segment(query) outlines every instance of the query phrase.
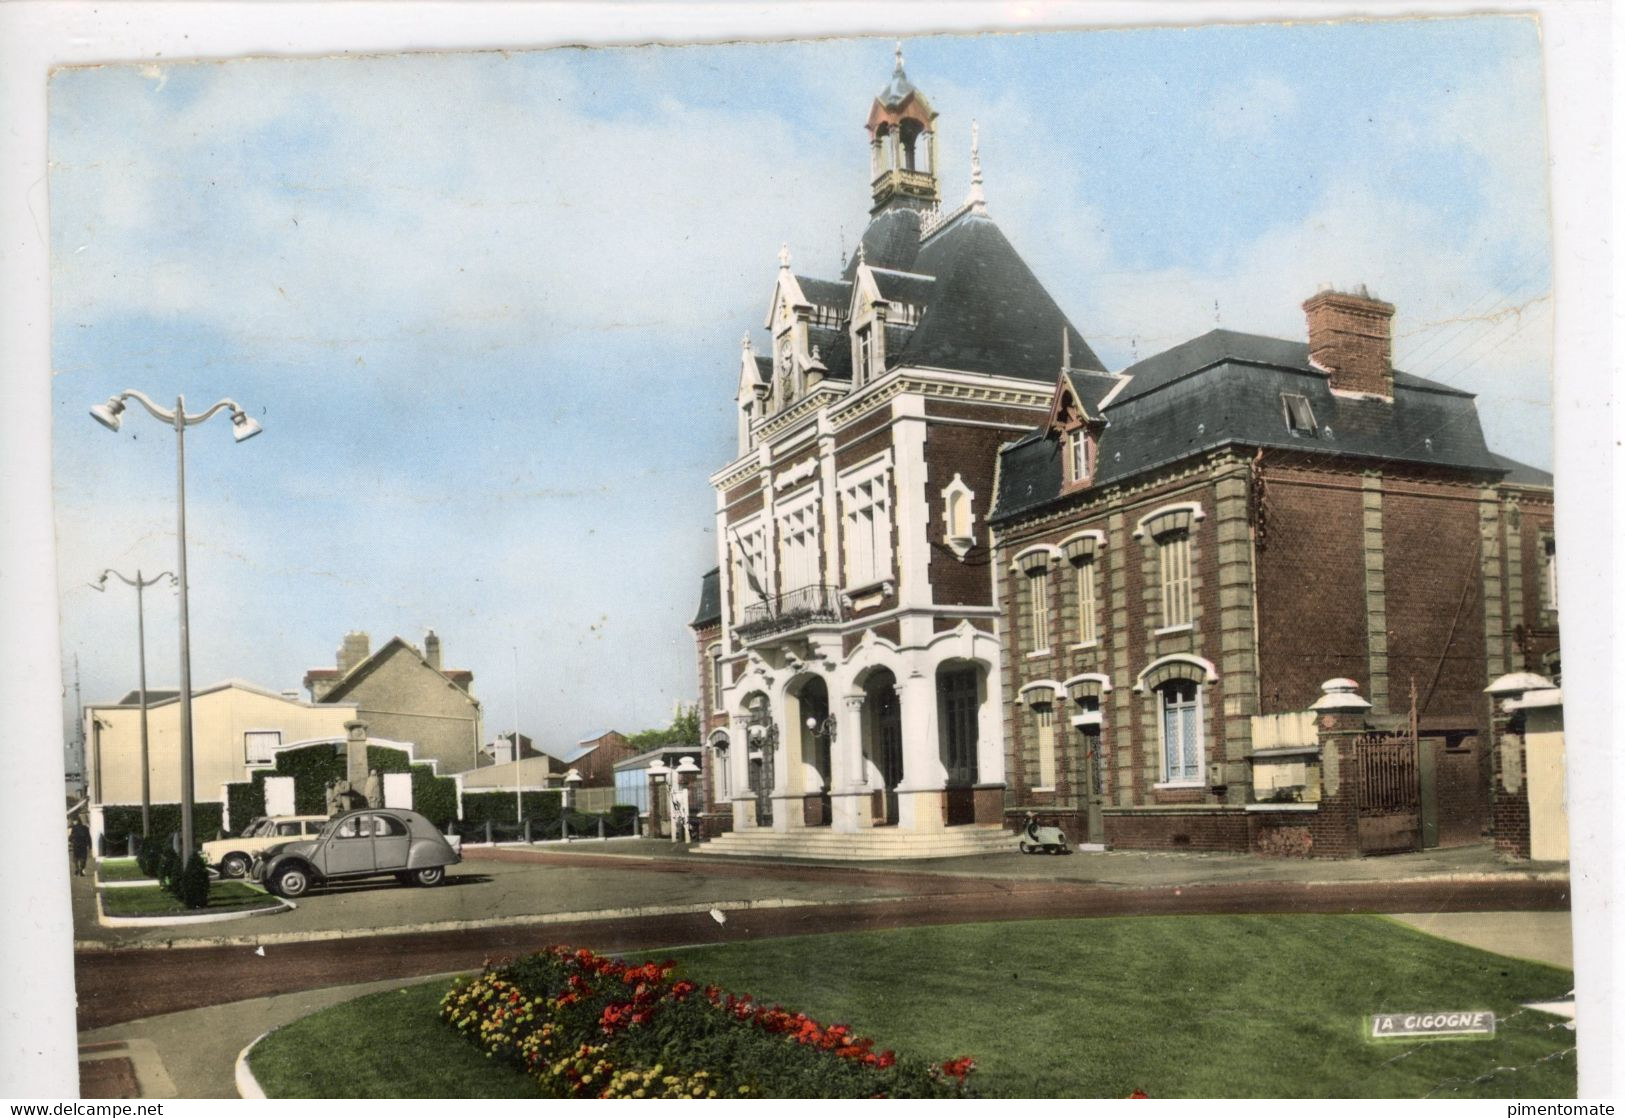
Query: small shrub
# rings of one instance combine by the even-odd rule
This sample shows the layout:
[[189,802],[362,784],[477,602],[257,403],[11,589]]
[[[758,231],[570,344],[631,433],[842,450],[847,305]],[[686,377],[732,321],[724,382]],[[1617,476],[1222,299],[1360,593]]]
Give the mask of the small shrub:
[[179,855],[171,845],[165,844],[160,858],[157,876],[160,885],[173,894],[175,894],[182,867]]
[[164,851],[167,849],[167,845],[154,836],[138,841],[137,863],[144,877],[156,879],[160,871]]
[[189,909],[198,909],[206,907],[209,899],[210,885],[207,869],[201,856],[195,853],[186,860],[185,868],[180,871],[172,890],[176,897]]

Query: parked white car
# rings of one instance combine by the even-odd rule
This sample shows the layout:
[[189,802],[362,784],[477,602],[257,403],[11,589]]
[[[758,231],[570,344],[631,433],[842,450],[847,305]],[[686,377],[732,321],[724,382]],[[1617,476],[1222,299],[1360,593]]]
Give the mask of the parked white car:
[[310,837],[320,832],[328,816],[298,816],[270,817],[256,821],[257,825],[246,828],[244,834],[203,843],[200,849],[206,864],[215,869],[224,877],[241,878],[246,876],[256,854],[273,845]]

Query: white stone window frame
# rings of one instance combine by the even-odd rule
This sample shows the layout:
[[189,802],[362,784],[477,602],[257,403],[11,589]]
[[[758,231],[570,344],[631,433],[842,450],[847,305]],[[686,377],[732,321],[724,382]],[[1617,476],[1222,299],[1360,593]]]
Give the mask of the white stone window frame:
[[776,546],[778,550],[779,585],[785,593],[823,582],[823,563],[821,497],[818,485],[808,485],[802,492],[777,501],[774,508]]
[[743,623],[745,610],[757,597],[745,574],[744,556],[750,557],[764,594],[770,598],[773,593],[771,575],[767,568],[766,517],[761,513],[756,513],[742,521],[728,526],[728,552],[730,560],[730,586],[732,601],[732,622],[735,627]]
[[[1019,610],[1021,625],[1025,628],[1028,638],[1027,659],[1043,658],[1054,654],[1048,618],[1048,578],[1050,570],[1060,564],[1063,554],[1060,548],[1047,544],[1035,544],[1020,551],[1011,561],[1011,571],[1023,575],[1028,579],[1025,610]],[[1040,577],[1044,578],[1046,599],[1043,624],[1039,625],[1035,597],[1035,586]],[[1037,640],[1040,628],[1043,641],[1041,648]]]
[[1137,520],[1132,536],[1138,539],[1150,539],[1157,548],[1159,594],[1162,625],[1155,630],[1155,636],[1184,631],[1194,628],[1194,607],[1192,549],[1196,526],[1207,516],[1199,502],[1178,502],[1157,507]]
[[[1219,679],[1215,664],[1202,657],[1185,653],[1176,653],[1160,657],[1148,664],[1136,677],[1133,690],[1156,701],[1157,736],[1160,764],[1165,779],[1153,785],[1154,788],[1181,788],[1206,787],[1204,776],[1207,759],[1206,720],[1208,713],[1207,686]],[[1165,715],[1162,689],[1164,685],[1183,680],[1195,686],[1197,696],[1196,725],[1198,735],[1197,780],[1167,780],[1167,744],[1165,736]],[[1166,678],[1159,678],[1153,683],[1147,683],[1150,676],[1163,674],[1169,667],[1176,670]]]
[[[961,561],[976,544],[975,529],[977,518],[975,508],[975,494],[963,480],[961,474],[956,472],[951,482],[942,490],[944,531],[944,543]],[[956,526],[954,513],[956,501],[962,502],[965,515],[964,523]]]
[[[1069,646],[1069,650],[1080,650],[1097,647],[1099,643],[1099,627],[1096,621],[1098,610],[1098,589],[1095,584],[1098,560],[1106,545],[1106,534],[1099,530],[1086,530],[1072,535],[1061,541],[1060,550],[1074,568],[1074,592],[1078,600],[1079,641]],[[1087,597],[1088,613],[1085,613],[1086,600],[1084,590],[1087,585],[1089,593]]]
[[[1102,673],[1081,673],[1068,678],[1062,684],[1067,693],[1080,707],[1080,712],[1071,718],[1071,725],[1080,730],[1100,731],[1104,728],[1105,700],[1113,690],[1113,684],[1109,675]],[[1093,700],[1098,704],[1093,710],[1081,707],[1086,700]],[[1091,694],[1089,684],[1098,690],[1098,694]]]
[[[892,457],[888,451],[839,474],[837,478],[843,539],[843,588],[848,594],[894,580],[896,557],[892,542],[895,512],[891,491]],[[871,516],[865,529],[863,515],[878,508],[881,514]]]
[[1555,535],[1550,532],[1542,532],[1539,537],[1540,557],[1542,565],[1541,572],[1541,607],[1543,611],[1556,612],[1558,608],[1558,568]]
[[707,660],[708,679],[710,690],[710,709],[713,714],[725,714],[725,707],[722,701],[723,680],[723,647],[721,642],[715,642],[708,646],[705,653]]
[[1039,702],[1031,706],[1034,721],[1035,741],[1039,769],[1037,785],[1031,790],[1037,792],[1053,792],[1056,788],[1058,765],[1055,723],[1055,704]]
[[[278,728],[251,728],[243,732],[244,759],[247,766],[274,764],[276,752],[282,746],[282,730]],[[269,748],[264,750],[263,756],[256,755],[253,744],[257,739],[274,739]]]
[[[1206,742],[1205,722],[1207,711],[1203,682],[1186,676],[1164,680],[1151,690],[1157,704],[1158,741],[1162,778],[1154,788],[1205,788]],[[1174,775],[1167,731],[1171,704],[1171,688],[1182,684],[1190,687],[1192,697],[1188,708],[1193,713],[1189,725],[1193,727],[1195,739],[1194,761],[1188,768],[1194,775]],[[1182,700],[1176,710],[1188,709]]]

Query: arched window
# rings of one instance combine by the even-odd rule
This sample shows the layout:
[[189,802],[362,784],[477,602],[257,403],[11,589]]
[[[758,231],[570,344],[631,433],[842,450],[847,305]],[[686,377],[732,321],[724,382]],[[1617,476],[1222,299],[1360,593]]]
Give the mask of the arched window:
[[1189,679],[1172,679],[1157,688],[1160,734],[1162,746],[1162,779],[1165,784],[1201,784],[1204,757],[1204,745],[1202,731],[1201,684]]

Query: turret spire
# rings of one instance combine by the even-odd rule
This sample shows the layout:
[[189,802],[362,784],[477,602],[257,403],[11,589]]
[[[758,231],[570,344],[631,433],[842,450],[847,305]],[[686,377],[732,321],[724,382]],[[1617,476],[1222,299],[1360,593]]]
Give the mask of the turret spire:
[[986,213],[986,201],[983,186],[983,179],[979,151],[979,125],[974,119],[972,123],[971,160],[971,183],[967,198],[967,204],[974,213]]
[[894,69],[889,81],[874,100],[866,126],[871,138],[871,179],[874,201],[873,214],[900,206],[918,210],[930,209],[940,201],[936,170],[934,120],[936,115],[922,93],[909,81],[905,71],[901,42],[894,49]]

